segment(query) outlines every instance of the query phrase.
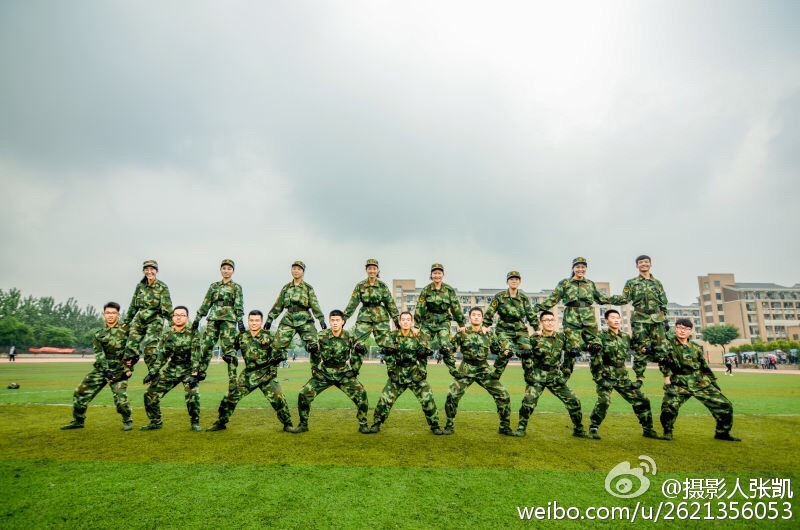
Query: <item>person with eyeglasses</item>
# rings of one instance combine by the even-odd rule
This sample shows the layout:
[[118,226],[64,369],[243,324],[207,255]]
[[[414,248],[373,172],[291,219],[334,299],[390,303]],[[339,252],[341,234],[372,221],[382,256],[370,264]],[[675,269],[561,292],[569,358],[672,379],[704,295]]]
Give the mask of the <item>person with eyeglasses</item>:
[[62,430],[83,429],[88,405],[107,384],[111,390],[116,408],[122,419],[124,432],[132,430],[131,408],[127,394],[127,380],[131,375],[130,361],[126,356],[127,331],[119,324],[120,306],[117,302],[109,302],[104,305],[103,312],[105,327],[94,334],[93,347],[96,358],[92,369],[83,379],[73,393],[73,421],[61,427]]
[[211,284],[191,326],[192,330],[197,331],[202,318],[208,315],[206,328],[203,335],[200,372],[199,376],[200,380],[205,379],[214,346],[219,343],[223,361],[227,364],[228,380],[228,391],[236,388],[238,360],[234,344],[239,334],[245,331],[243,320],[244,313],[242,287],[237,283],[232,281],[235,265],[232,259],[223,259],[220,266],[221,280]]
[[567,380],[562,371],[562,356],[572,342],[570,330],[556,332],[556,318],[551,311],[542,311],[538,317],[542,329],[540,335],[532,337],[532,350],[520,352],[526,386],[519,414],[519,423],[516,432],[516,436],[525,436],[529,420],[533,413],[542,394],[546,388],[564,404],[573,424],[573,436],[584,439],[589,437],[583,426],[580,400],[567,385]]
[[663,438],[672,441],[674,426],[680,407],[690,398],[695,397],[708,409],[716,421],[715,439],[738,442],[739,438],[733,437],[730,433],[733,423],[733,405],[722,393],[717,381],[706,360],[701,346],[690,340],[693,330],[693,322],[687,318],[680,318],[675,321],[674,337],[668,337],[665,341],[665,356],[662,361],[666,373],[660,420],[664,431]]
[[190,421],[191,431],[200,431],[200,397],[198,388],[201,357],[201,344],[196,330],[187,325],[189,312],[187,306],[176,306],[172,318],[173,325],[163,336],[159,350],[159,365],[156,370],[156,376],[152,379],[144,396],[144,407],[150,423],[139,429],[148,431],[161,429],[163,425],[160,404],[161,399],[171,390],[179,384],[184,384],[185,400]]

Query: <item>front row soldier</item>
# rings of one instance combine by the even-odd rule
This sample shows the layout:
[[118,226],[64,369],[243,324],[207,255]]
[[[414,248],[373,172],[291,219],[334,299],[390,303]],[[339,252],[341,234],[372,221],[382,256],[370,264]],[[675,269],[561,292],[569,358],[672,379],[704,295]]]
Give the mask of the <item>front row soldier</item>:
[[200,423],[200,398],[198,388],[199,380],[198,375],[201,352],[200,340],[196,331],[187,325],[188,319],[188,307],[178,305],[173,311],[172,320],[173,326],[163,335],[154,377],[144,395],[144,407],[150,423],[141,427],[140,430],[148,431],[161,429],[163,425],[160,404],[160,400],[171,390],[179,384],[184,384],[185,399],[192,431],[201,431]]
[[291,267],[292,281],[283,286],[273,306],[267,315],[264,329],[269,331],[272,323],[286,309],[286,313],[281,320],[274,338],[275,342],[274,347],[281,353],[287,353],[295,334],[299,334],[304,346],[308,350],[309,346],[317,343],[317,333],[313,320],[314,316],[319,322],[322,330],[326,330],[326,323],[318,300],[313,288],[303,280],[306,266],[302,261],[294,261]]
[[487,331],[482,327],[483,319],[483,310],[478,307],[472,307],[469,313],[470,326],[456,334],[453,340],[454,347],[462,353],[462,362],[456,370],[454,352],[447,352],[443,359],[455,381],[450,385],[445,405],[447,419],[443,434],[449,435],[454,433],[454,422],[459,402],[469,386],[476,383],[488,391],[495,401],[500,421],[498,433],[509,436],[519,435],[510,427],[510,397],[508,392],[501,384],[496,369],[489,368],[488,355],[493,352],[498,358],[509,355],[510,343],[501,339],[491,331]]
[[[511,343],[513,349],[511,353],[519,354],[523,350],[531,351],[531,342],[529,332],[525,324],[526,320],[534,330],[538,329],[539,323],[528,296],[518,288],[522,280],[519,271],[510,271],[507,275],[508,289],[497,294],[492,300],[484,315],[484,326],[491,327],[495,313],[500,317],[495,330],[498,337]],[[507,357],[498,357],[494,364],[495,372],[500,378],[511,356]]]
[[523,352],[522,363],[526,387],[519,414],[519,424],[516,432],[518,436],[525,436],[529,419],[533,413],[541,395],[546,388],[565,405],[574,427],[573,436],[581,438],[589,438],[582,424],[581,402],[566,384],[566,378],[562,372],[561,366],[562,352],[566,353],[571,343],[571,331],[556,332],[556,319],[551,311],[544,311],[538,316],[543,330],[541,334],[532,338],[532,352]]
[[660,420],[664,431],[663,439],[672,440],[674,424],[681,406],[691,397],[695,397],[709,410],[716,421],[715,439],[729,441],[742,441],[730,434],[733,422],[733,408],[731,403],[722,393],[715,377],[704,356],[702,347],[690,340],[694,325],[690,319],[680,318],[675,321],[675,336],[667,338],[665,345],[665,355],[662,362],[666,374]]
[[624,299],[620,296],[606,296],[598,291],[593,281],[586,278],[587,266],[587,260],[582,257],[576,257],[572,263],[572,276],[560,281],[549,297],[534,306],[535,311],[548,310],[561,300],[565,305],[563,317],[563,330],[572,332],[568,335],[569,343],[566,348],[567,353],[562,366],[563,377],[568,380],[572,372],[575,360],[583,349],[593,355],[600,351],[601,345],[594,307],[595,303],[603,305],[623,305]]
[[234,389],[237,383],[237,374],[238,360],[235,345],[238,335],[246,331],[243,322],[243,296],[241,286],[231,280],[235,265],[231,259],[225,259],[221,262],[220,271],[223,280],[211,284],[192,324],[192,330],[198,330],[202,318],[208,315],[206,328],[203,336],[201,362],[201,380],[204,379],[212,354],[212,350],[215,344],[220,343],[222,360],[227,364],[229,392]]
[[61,427],[62,430],[78,429],[83,428],[88,405],[97,394],[108,384],[112,392],[117,411],[121,415],[124,431],[132,431],[131,408],[127,394],[127,380],[131,375],[130,360],[125,358],[127,331],[119,324],[120,306],[117,302],[108,302],[104,307],[103,316],[106,324],[105,328],[96,332],[93,341],[93,347],[96,357],[92,370],[86,375],[73,394],[73,421]]
[[329,318],[331,328],[318,333],[318,343],[311,344],[309,348],[312,376],[299,392],[298,401],[299,425],[289,432],[300,433],[308,431],[308,421],[311,404],[318,394],[332,386],[339,388],[353,401],[357,408],[357,418],[359,425],[359,432],[363,434],[372,434],[376,432],[367,424],[368,402],[367,393],[357,377],[363,361],[362,356],[366,351],[364,346],[358,342],[351,333],[343,329],[344,313],[339,309],[331,311]]
[[399,319],[399,329],[391,333],[395,348],[385,357],[389,377],[374,412],[374,422],[371,428],[376,432],[380,431],[381,424],[385,422],[394,403],[405,390],[411,390],[419,401],[428,424],[433,434],[442,436],[443,432],[439,424],[437,409],[430,385],[427,381],[427,361],[432,352],[429,347],[429,340],[424,332],[415,333],[412,329],[413,319],[410,312],[402,312]]
[[653,420],[650,401],[640,389],[641,385],[637,385],[630,380],[625,363],[628,357],[630,349],[630,337],[621,332],[621,315],[616,309],[609,309],[604,316],[608,326],[600,335],[602,346],[602,351],[592,357],[590,366],[593,378],[596,384],[596,390],[598,398],[590,417],[590,425],[589,434],[591,438],[600,439],[598,432],[599,427],[605,417],[610,404],[611,393],[615,390],[631,405],[643,429],[643,436],[648,438],[662,439],[653,428]]
[[269,332],[262,329],[263,319],[263,313],[258,310],[251,310],[248,316],[248,330],[240,334],[237,341],[237,346],[242,352],[245,363],[245,370],[240,374],[236,387],[225,396],[220,403],[218,420],[209,427],[207,431],[217,431],[224,430],[239,401],[256,389],[260,389],[276,412],[279,420],[283,425],[283,431],[290,431],[293,426],[288,406],[280,385],[277,379],[277,367],[286,358],[283,353],[275,349]]

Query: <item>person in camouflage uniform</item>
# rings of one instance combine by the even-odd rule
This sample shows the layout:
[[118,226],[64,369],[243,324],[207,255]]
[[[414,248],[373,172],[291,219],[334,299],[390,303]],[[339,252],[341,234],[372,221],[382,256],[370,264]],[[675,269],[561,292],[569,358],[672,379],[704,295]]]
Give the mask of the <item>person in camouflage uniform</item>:
[[455,321],[459,327],[459,331],[463,331],[466,321],[454,288],[443,282],[444,268],[441,263],[434,263],[431,267],[430,279],[433,281],[422,289],[415,308],[414,320],[431,338],[431,348],[439,350],[439,354],[443,356],[447,355],[451,349],[450,324],[451,320]]
[[605,312],[605,319],[609,328],[600,333],[603,349],[591,359],[591,370],[598,398],[590,417],[590,426],[589,435],[595,439],[600,439],[598,429],[605,417],[610,403],[611,392],[615,390],[631,405],[643,429],[643,436],[656,439],[661,438],[653,428],[653,421],[650,401],[639,388],[629,378],[625,363],[628,357],[630,346],[630,338],[620,330],[621,322],[621,316],[617,310],[610,309]]
[[200,431],[200,398],[197,386],[199,382],[198,376],[200,361],[200,340],[196,331],[188,327],[188,308],[184,306],[175,306],[172,318],[173,326],[163,335],[160,345],[156,373],[144,395],[144,407],[150,423],[139,429],[146,431],[161,429],[163,425],[160,404],[161,399],[171,390],[179,384],[184,384],[185,398],[192,431]]
[[631,319],[632,337],[631,344],[634,356],[633,369],[636,376],[636,385],[641,387],[648,361],[658,361],[664,354],[663,345],[669,326],[666,315],[668,302],[664,288],[660,281],[652,276],[650,272],[651,266],[651,258],[645,254],[636,258],[636,265],[640,273],[638,277],[628,280],[625,285],[622,296],[624,303],[629,303],[633,305],[634,311]]
[[462,352],[462,362],[456,370],[454,352],[448,351],[444,357],[444,361],[454,379],[449,389],[445,405],[447,420],[443,433],[448,435],[454,433],[454,422],[459,402],[469,386],[476,383],[488,391],[495,401],[500,421],[498,433],[509,436],[517,436],[510,426],[510,397],[508,391],[503,387],[495,370],[490,369],[488,357],[491,352],[498,356],[507,355],[511,348],[511,344],[490,331],[486,331],[482,326],[483,320],[483,311],[478,307],[472,307],[469,313],[470,327],[456,334],[453,340],[456,350]]
[[705,358],[702,347],[690,340],[693,324],[690,319],[680,318],[675,321],[675,334],[666,339],[664,346],[665,356],[662,361],[666,374],[660,420],[664,431],[663,439],[672,440],[674,425],[680,408],[690,397],[695,397],[709,410],[716,421],[715,439],[730,441],[741,441],[730,434],[733,422],[733,405],[722,393],[716,379]]
[[157,362],[159,343],[164,330],[164,321],[172,316],[172,304],[168,287],[165,283],[157,279],[158,265],[155,260],[148,260],[143,263],[144,277],[136,286],[131,303],[125,315],[123,326],[128,329],[126,358],[131,360],[131,367],[138,362],[140,350],[144,346],[144,358],[148,371],[144,382],[148,383],[155,375],[158,367],[154,367]]
[[498,357],[494,363],[495,373],[500,378],[513,352],[518,354],[521,350],[531,350],[531,343],[529,331],[525,324],[526,318],[528,323],[535,331],[539,327],[539,322],[528,297],[524,292],[520,290],[521,276],[518,271],[512,271],[507,274],[508,289],[497,294],[492,300],[484,315],[484,324],[491,328],[495,314],[499,315],[499,322],[494,330],[500,339],[505,340],[512,344],[513,349],[508,357]]
[[602,346],[599,336],[598,326],[595,314],[594,303],[620,305],[625,301],[620,296],[605,296],[598,291],[594,283],[585,277],[587,269],[587,260],[582,257],[576,257],[572,263],[572,277],[561,280],[551,294],[544,300],[534,306],[534,311],[539,312],[550,309],[561,300],[565,306],[563,317],[563,329],[571,331],[569,335],[569,342],[562,366],[562,375],[567,381],[571,375],[575,360],[583,349],[593,355],[597,354]]
[[374,422],[371,428],[378,433],[381,425],[386,421],[393,405],[406,389],[411,390],[419,401],[428,424],[434,435],[444,434],[439,424],[437,408],[430,385],[427,381],[427,359],[432,353],[428,345],[429,339],[426,332],[413,332],[413,318],[410,312],[402,312],[399,318],[399,329],[392,333],[395,347],[385,358],[389,377],[374,412]]
[[283,431],[291,431],[293,426],[288,406],[280,384],[277,379],[278,365],[287,358],[272,347],[272,338],[269,332],[262,330],[263,314],[260,310],[252,310],[248,316],[248,331],[242,332],[237,339],[237,345],[241,349],[245,363],[245,370],[240,374],[236,387],[228,392],[219,405],[218,418],[207,431],[217,431],[224,430],[239,401],[255,390],[260,389],[276,412],[279,420],[283,425]]
[[229,392],[236,387],[238,360],[234,344],[239,334],[245,331],[245,327],[243,323],[243,296],[241,286],[231,280],[235,266],[233,261],[225,258],[221,263],[220,269],[223,280],[211,284],[192,324],[192,329],[197,330],[203,317],[208,315],[207,324],[203,338],[199,380],[204,380],[211,359],[213,346],[219,342],[223,359],[227,365],[229,385]]
[[311,404],[318,394],[330,387],[335,386],[344,392],[356,405],[359,430],[362,434],[371,434],[376,432],[367,424],[368,400],[366,391],[357,377],[363,362],[364,346],[357,342],[354,336],[342,328],[344,321],[344,313],[340,310],[332,310],[329,316],[331,329],[322,331],[318,337],[318,345],[313,345],[309,351],[312,371],[312,376],[299,392],[298,401],[299,425],[289,432],[299,433],[308,431],[308,421]]
[[565,405],[574,427],[573,435],[580,438],[589,437],[582,424],[581,402],[567,385],[562,370],[562,354],[573,340],[571,336],[573,332],[567,329],[562,332],[556,332],[556,318],[550,311],[543,311],[539,317],[542,328],[541,335],[532,337],[532,350],[522,350],[522,365],[526,387],[519,414],[519,424],[516,432],[518,436],[525,436],[528,423],[543,392],[546,388]]
[[122,416],[123,430],[128,431],[132,430],[131,409],[127,394],[127,380],[131,375],[130,362],[125,358],[127,333],[119,324],[120,305],[115,302],[108,302],[104,307],[103,316],[106,324],[105,328],[96,332],[93,339],[93,347],[96,357],[92,370],[86,375],[73,394],[73,421],[60,429],[66,430],[83,428],[88,405],[107,383],[112,392],[117,411]]
[[285,285],[281,290],[274,305],[268,313],[264,329],[269,331],[272,323],[285,309],[287,313],[281,320],[274,338],[276,343],[274,347],[283,354],[287,353],[295,334],[299,334],[305,348],[310,352],[310,345],[317,343],[317,333],[310,310],[313,315],[320,323],[322,330],[327,328],[321,308],[313,288],[303,280],[306,265],[301,261],[295,261],[291,267],[291,273],[293,280]]
[[377,260],[368,259],[366,263],[367,279],[356,284],[348,304],[344,312],[345,321],[349,320],[360,303],[362,305],[353,332],[357,341],[364,344],[371,333],[375,336],[375,340],[383,355],[392,356],[394,345],[390,325],[390,320],[394,322],[396,329],[399,325],[397,306],[387,285],[378,279],[379,275],[379,268]]

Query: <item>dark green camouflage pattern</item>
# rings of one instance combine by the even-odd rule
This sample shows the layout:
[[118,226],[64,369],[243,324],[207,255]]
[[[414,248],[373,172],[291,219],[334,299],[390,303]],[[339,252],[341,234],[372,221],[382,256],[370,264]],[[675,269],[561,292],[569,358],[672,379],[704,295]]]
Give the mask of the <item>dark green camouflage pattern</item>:
[[[664,323],[666,319],[668,300],[663,286],[660,281],[652,276],[648,279],[640,275],[638,277],[628,280],[623,290],[622,296],[626,302],[633,305],[634,311],[631,317],[632,338],[632,347],[634,355],[634,364],[633,368],[637,378],[643,379],[648,361],[656,361],[664,355],[663,346],[665,335]],[[647,348],[653,352],[649,356],[643,352],[641,348]]]
[[370,284],[368,280],[363,280],[356,285],[344,313],[345,320],[349,320],[358,306],[362,304],[353,332],[359,342],[365,342],[371,333],[373,334],[377,345],[382,348],[392,347],[390,321],[394,322],[396,327],[399,327],[398,319],[399,315],[395,302],[388,287],[381,281],[376,279],[375,284]]
[[665,358],[662,362],[670,379],[670,384],[665,384],[660,420],[665,433],[672,433],[680,408],[689,398],[695,397],[708,409],[716,421],[716,433],[721,434],[729,433],[733,424],[733,405],[717,387],[716,378],[708,365],[701,346],[691,341],[686,344],[681,344],[677,337],[670,337],[665,342]]
[[144,359],[150,373],[155,373],[153,366],[157,362],[158,344],[164,330],[164,319],[170,319],[173,309],[169,289],[165,283],[157,279],[151,284],[139,282],[136,286],[131,303],[123,321],[128,330],[126,357],[138,359],[142,346],[144,350]]
[[422,289],[415,309],[414,320],[418,326],[430,333],[432,337],[442,330],[447,330],[449,339],[450,321],[454,321],[462,328],[465,324],[466,320],[456,293],[452,287],[443,283],[440,289],[435,289],[434,284],[430,283]]
[[201,351],[200,341],[197,332],[192,331],[188,326],[179,331],[172,328],[165,332],[159,349],[158,366],[158,376],[155,382],[150,385],[144,395],[144,404],[146,413],[151,423],[162,423],[162,416],[160,406],[160,401],[167,393],[178,385],[183,383],[185,401],[191,424],[198,424],[200,417],[200,397],[198,387],[191,388],[183,381],[190,375],[199,370]]
[[243,307],[243,298],[242,289],[240,285],[232,281],[227,282],[219,281],[211,284],[196,315],[197,320],[208,315],[208,321],[221,320],[232,322],[237,322],[242,320],[244,312]]
[[[512,344],[513,353],[517,353],[522,350],[529,351],[531,347],[530,336],[525,321],[536,330],[540,324],[528,297],[522,290],[518,290],[517,296],[512,297],[507,289],[497,294],[490,303],[484,314],[484,325],[488,327],[492,326],[494,317],[497,313],[499,317],[495,330],[500,338]],[[512,355],[498,357],[494,365],[497,373],[501,376]]]
[[305,347],[317,341],[317,333],[311,313],[318,321],[324,321],[324,316],[313,288],[303,281],[296,286],[292,281],[283,287],[275,303],[267,316],[266,324],[272,323],[284,310],[288,311],[281,320],[276,334],[274,347],[282,353],[286,353],[295,334],[299,335]]

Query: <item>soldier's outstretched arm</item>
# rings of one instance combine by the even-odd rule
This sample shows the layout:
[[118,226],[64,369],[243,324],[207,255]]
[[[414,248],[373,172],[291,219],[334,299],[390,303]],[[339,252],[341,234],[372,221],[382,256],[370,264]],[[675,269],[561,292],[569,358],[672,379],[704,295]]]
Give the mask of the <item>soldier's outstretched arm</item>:
[[195,321],[199,322],[201,319],[207,315],[212,303],[213,290],[213,283],[209,288],[201,304],[196,313]]
[[324,315],[317,297],[313,289],[309,287],[309,299],[311,307],[312,312],[314,316],[319,322],[324,323]]
[[285,285],[281,290],[276,300],[271,309],[268,313],[265,324],[265,328],[268,329],[269,325],[283,312],[284,308],[284,295],[286,288]]
[[536,331],[539,327],[539,320],[538,316],[534,310],[534,308],[527,296],[523,294],[523,310],[526,318],[530,326]]
[[384,287],[383,292],[383,303],[386,308],[389,315],[396,328],[399,329],[399,311],[395,301],[388,287]]
[[359,284],[357,283],[354,289],[350,299],[344,311],[344,321],[348,321],[355,312],[357,308],[360,303],[360,299]]
[[133,319],[138,311],[138,307],[136,303],[137,299],[137,295],[141,284],[137,283],[133,294],[132,299],[127,311],[125,312],[125,316],[123,320],[123,325],[128,326]]
[[449,294],[450,300],[450,310],[453,320],[457,323],[459,327],[464,327],[466,324],[466,320],[462,308],[455,291],[451,290]]
[[237,284],[235,288],[234,312],[238,321],[242,321],[244,317],[243,296],[243,291],[241,285]]
[[483,322],[483,327],[488,328],[492,327],[493,323],[494,317],[497,311],[499,304],[499,294],[494,296],[488,307],[486,309],[484,313]]
[[161,311],[161,316],[166,319],[170,319],[172,315],[173,311],[172,303],[170,293],[168,287],[165,285],[161,295],[160,305]]
[[418,299],[417,303],[415,307],[414,316],[415,325],[420,326],[424,323],[427,315],[427,310],[424,291]]
[[558,283],[556,287],[550,295],[544,300],[534,306],[533,311],[536,313],[549,309],[555,305],[562,299],[563,291],[563,280]]

